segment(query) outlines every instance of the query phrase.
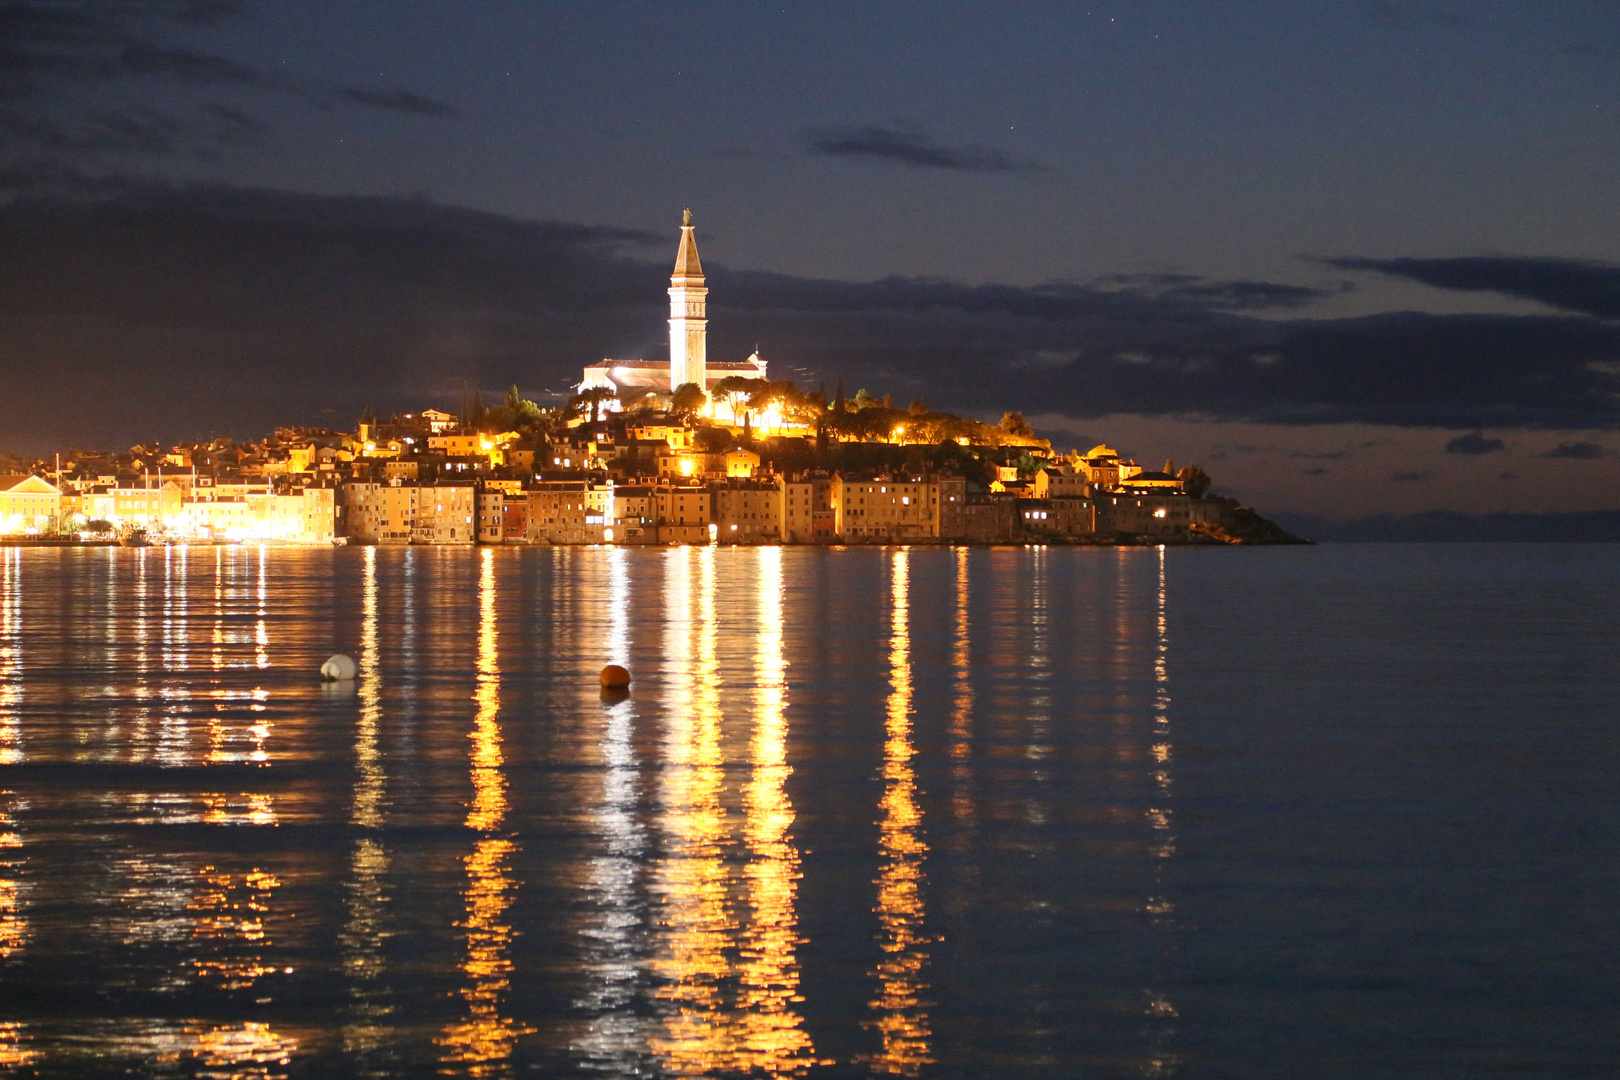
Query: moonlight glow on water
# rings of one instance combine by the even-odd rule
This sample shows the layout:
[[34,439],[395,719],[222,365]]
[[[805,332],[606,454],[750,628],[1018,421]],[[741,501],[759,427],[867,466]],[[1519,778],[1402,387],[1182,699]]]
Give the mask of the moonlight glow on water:
[[[1612,548],[1064,549],[0,549],[0,1063],[55,1076],[738,1074],[1001,1076],[1267,1075],[1576,1074],[1614,1060],[1606,1019],[1620,987],[1612,867],[1620,828],[1610,789],[1620,754],[1612,718],[1620,574]],[[360,661],[356,683],[323,687],[315,672],[334,650]],[[609,662],[635,673],[630,696],[600,692],[596,673]]]

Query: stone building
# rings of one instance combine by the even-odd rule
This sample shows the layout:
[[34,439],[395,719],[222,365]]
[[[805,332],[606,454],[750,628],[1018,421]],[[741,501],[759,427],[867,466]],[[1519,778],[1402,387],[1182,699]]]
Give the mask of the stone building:
[[1178,491],[1144,492],[1100,493],[1095,498],[1098,533],[1132,536],[1185,536],[1191,525],[1218,519],[1218,506]]
[[783,489],[777,481],[731,480],[713,487],[713,512],[718,538],[722,542],[755,543],[768,540],[774,542],[782,539]]
[[847,478],[835,476],[830,489],[829,502],[834,513],[836,534],[846,542],[899,541],[939,537],[939,494],[937,482],[922,478]]
[[656,489],[658,543],[706,543],[716,535],[719,530],[710,528],[714,525],[712,495],[708,486],[662,486]]
[[550,481],[527,493],[527,538],[530,543],[562,544],[603,543],[607,524],[608,504],[612,498],[612,488],[587,481]]
[[430,486],[352,482],[342,486],[341,525],[345,536],[357,543],[398,544],[472,544],[476,538],[477,493],[472,485],[438,485]]

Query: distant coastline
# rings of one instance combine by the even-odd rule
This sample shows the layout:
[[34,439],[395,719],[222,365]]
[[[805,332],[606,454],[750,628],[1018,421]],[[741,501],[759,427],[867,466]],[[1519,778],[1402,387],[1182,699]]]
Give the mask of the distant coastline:
[[1581,542],[1620,543],[1620,510],[1572,512],[1469,514],[1440,510],[1404,515],[1377,515],[1348,520],[1282,512],[1271,515],[1287,531],[1322,543],[1420,543],[1429,542],[1562,543]]

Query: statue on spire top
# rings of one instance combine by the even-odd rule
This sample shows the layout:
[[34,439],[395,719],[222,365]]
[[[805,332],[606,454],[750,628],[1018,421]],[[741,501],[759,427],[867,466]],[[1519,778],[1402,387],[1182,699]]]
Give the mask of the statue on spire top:
[[689,208],[684,210],[683,215],[683,226],[690,226],[691,222],[691,212]]

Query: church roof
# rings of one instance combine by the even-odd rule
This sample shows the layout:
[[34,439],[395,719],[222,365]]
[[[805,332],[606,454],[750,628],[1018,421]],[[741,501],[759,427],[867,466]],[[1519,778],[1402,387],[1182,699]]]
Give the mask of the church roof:
[[32,494],[56,494],[58,489],[45,480],[31,474],[13,474],[0,476],[0,492]]
[[694,234],[694,228],[690,223],[690,211],[686,211],[683,224],[681,242],[671,281],[675,285],[703,286],[704,278]]
[[586,369],[599,369],[606,370],[614,368],[667,370],[669,362],[662,360],[632,359],[625,360],[617,359],[605,359],[596,364],[590,365]]

